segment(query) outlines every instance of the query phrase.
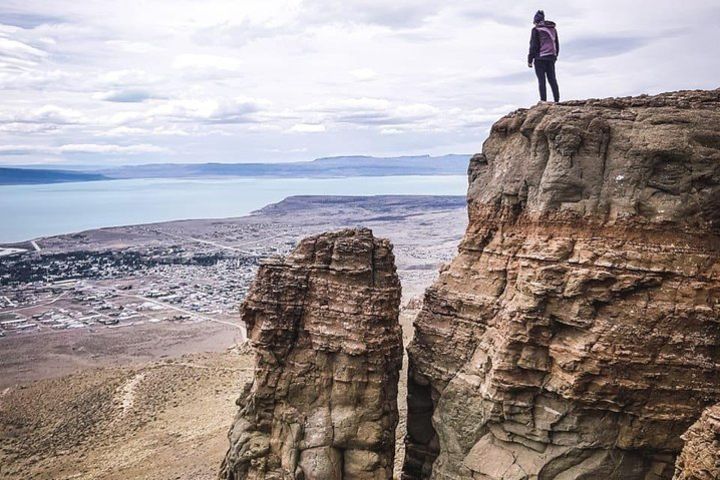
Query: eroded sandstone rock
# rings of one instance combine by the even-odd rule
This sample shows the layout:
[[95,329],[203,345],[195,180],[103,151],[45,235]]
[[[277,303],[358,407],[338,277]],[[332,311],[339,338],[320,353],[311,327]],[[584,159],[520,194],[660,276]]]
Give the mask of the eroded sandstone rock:
[[716,480],[720,478],[720,403],[705,410],[701,417],[683,436],[685,445],[677,460],[675,480]]
[[670,93],[659,96],[545,104],[512,113],[495,124],[482,152],[471,159],[468,194],[469,226],[456,258],[426,294],[409,353],[408,433],[403,476],[407,479],[559,480],[590,479],[656,480],[672,478],[674,458],[682,447],[681,435],[709,403],[720,401],[720,117],[720,90]]
[[266,262],[260,269],[242,309],[250,340],[256,352],[255,378],[251,390],[238,401],[243,405],[230,431],[230,447],[221,470],[221,478],[230,480],[249,479],[388,479],[392,476],[397,415],[397,387],[402,358],[401,330],[398,321],[400,288],[390,241],[374,238],[370,229],[358,229],[325,234],[304,239],[288,258]]

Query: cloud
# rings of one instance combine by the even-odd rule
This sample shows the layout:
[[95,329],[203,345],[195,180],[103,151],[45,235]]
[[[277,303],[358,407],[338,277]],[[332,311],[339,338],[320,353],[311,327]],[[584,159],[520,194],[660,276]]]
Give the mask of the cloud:
[[29,155],[39,153],[48,153],[39,147],[31,145],[0,145],[0,156],[10,156]]
[[535,78],[534,72],[529,69],[525,68],[521,71],[501,75],[477,78],[479,82],[487,82],[499,85],[511,85],[526,84],[530,81]]
[[113,87],[135,87],[158,83],[162,80],[159,76],[148,73],[146,70],[138,68],[128,68],[130,69],[113,70],[109,70],[102,73],[97,80],[98,84]]
[[3,72],[0,68],[0,88],[22,90],[22,91],[33,90],[38,90],[50,88],[56,89],[60,86],[77,79],[78,75],[72,72],[57,69],[37,71],[39,70],[19,71],[15,68]]
[[132,88],[115,90],[98,94],[97,97],[102,100],[111,102],[128,103],[140,103],[151,99],[160,98],[153,93],[147,90]]
[[349,72],[356,80],[363,81],[371,80],[377,78],[378,76],[377,72],[372,69],[368,68],[361,68],[359,69],[355,69]]
[[81,125],[88,121],[83,113],[74,109],[49,104],[30,109],[27,109],[11,112],[0,113],[0,132],[5,132],[17,134],[50,133],[61,130],[70,126]]
[[13,39],[0,37],[0,54],[7,57],[24,58],[30,57],[37,58],[43,57],[47,55],[47,53],[39,49],[32,46]]
[[561,45],[560,53],[563,59],[573,60],[592,59],[615,56],[630,52],[648,45],[653,40],[651,38],[636,36],[586,36],[573,39]]
[[75,109],[61,107],[49,104],[37,108],[24,110],[13,113],[0,114],[0,123],[21,123],[44,124],[67,125],[80,123],[83,119],[83,114]]
[[158,125],[160,126],[147,125],[128,127],[130,126],[119,126],[107,129],[103,129],[95,134],[96,137],[115,137],[128,138],[151,137],[165,137],[169,136],[184,137],[192,135],[197,130],[194,128],[182,128],[182,126],[174,125]]
[[[5,0],[0,8],[0,144],[8,152],[27,152],[23,158],[5,154],[3,161],[38,161],[33,155],[56,158],[72,155],[79,164],[118,158],[141,161],[143,154],[131,154],[133,145],[160,147],[172,139],[172,151],[162,151],[162,161],[230,161],[295,160],[351,152],[389,155],[479,150],[491,123],[510,110],[537,102],[536,80],[526,61],[531,18],[538,5],[530,0],[469,2],[462,0],[210,0],[206,2],[159,0],[145,3],[140,17],[122,2],[81,2],[66,0]],[[605,0],[602,4],[564,0],[545,0],[542,6],[559,27],[562,51],[557,67],[563,98],[605,97],[690,88],[716,88],[720,72],[720,43],[716,41],[717,1]],[[117,145],[81,148],[77,145]]]
[[16,39],[6,37],[0,34],[0,68],[5,69],[11,69],[15,71],[27,69],[37,65],[47,56],[46,52],[29,44]]
[[317,133],[326,131],[326,127],[322,124],[310,124],[300,123],[292,126],[290,129],[291,132],[306,133]]
[[145,144],[131,145],[97,144],[69,144],[60,146],[57,150],[61,153],[68,154],[92,154],[96,153],[107,154],[132,154],[168,152],[168,149],[154,145]]
[[221,124],[251,123],[260,121],[254,115],[262,110],[266,102],[238,97],[239,98],[216,99],[192,99],[170,100],[148,112],[149,117],[163,117],[182,122],[196,121],[204,123]]
[[104,43],[110,47],[124,52],[140,54],[146,54],[157,51],[159,47],[147,42],[143,42],[124,40],[109,40]]
[[386,99],[366,98],[343,99],[318,107],[319,111],[332,121],[342,123],[369,126],[386,126],[391,125],[414,124],[427,120],[438,114],[438,108],[425,104],[396,104]]
[[506,9],[496,10],[483,4],[483,8],[471,7],[467,9],[463,9],[461,13],[467,19],[478,22],[494,22],[503,25],[513,27],[524,27],[528,22],[529,17],[527,14],[523,15],[514,15],[507,13]]
[[12,145],[0,146],[0,156],[13,156],[26,155],[49,154],[57,155],[60,154],[117,154],[132,155],[150,153],[166,153],[170,151],[166,148],[148,144],[126,145],[104,144],[68,144],[57,147],[49,146],[23,145]]
[[214,107],[206,118],[210,122],[218,124],[227,123],[225,124],[238,123],[253,123],[259,120],[252,115],[261,110],[262,107],[260,102],[250,99],[228,99],[214,103]]
[[173,67],[177,69],[188,70],[198,70],[209,69],[225,71],[238,71],[241,67],[241,62],[238,58],[226,56],[203,54],[182,54],[177,56],[173,62]]
[[423,23],[428,17],[438,12],[442,7],[442,3],[422,0],[396,0],[389,2],[382,0],[310,0],[305,3],[304,17],[309,21],[320,23],[334,22],[343,23],[368,24],[399,28],[413,27]]
[[0,12],[0,24],[15,26],[20,28],[31,29],[41,25],[62,23],[63,19],[57,16],[53,16],[29,13]]

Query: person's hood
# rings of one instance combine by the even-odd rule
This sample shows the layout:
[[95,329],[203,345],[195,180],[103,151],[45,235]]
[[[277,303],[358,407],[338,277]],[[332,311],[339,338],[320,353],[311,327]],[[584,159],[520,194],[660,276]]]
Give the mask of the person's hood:
[[556,23],[552,21],[546,21],[544,20],[536,24],[537,27],[553,28],[553,30],[556,26]]

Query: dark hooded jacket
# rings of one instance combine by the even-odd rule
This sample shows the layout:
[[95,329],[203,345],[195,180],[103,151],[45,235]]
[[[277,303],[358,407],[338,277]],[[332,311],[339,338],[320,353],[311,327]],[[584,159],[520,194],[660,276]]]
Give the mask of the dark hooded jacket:
[[551,21],[543,21],[536,24],[531,33],[530,46],[528,57],[528,64],[540,59],[547,60],[555,60],[559,54],[559,41],[555,23]]

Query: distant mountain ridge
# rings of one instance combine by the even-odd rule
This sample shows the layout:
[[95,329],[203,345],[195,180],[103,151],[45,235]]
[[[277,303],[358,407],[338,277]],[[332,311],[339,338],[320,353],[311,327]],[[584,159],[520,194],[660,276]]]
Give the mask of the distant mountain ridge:
[[94,172],[113,178],[176,178],[226,176],[259,177],[289,177],[378,176],[401,175],[464,175],[471,155],[448,155],[436,157],[426,155],[422,156],[388,157],[350,156],[322,158],[309,162],[273,163],[238,163],[234,164],[216,163],[192,164],[151,164],[101,169]]
[[41,184],[94,181],[107,180],[108,178],[101,174],[49,169],[26,169],[20,168],[0,167],[0,185],[18,185]]
[[393,157],[347,156],[321,158],[308,162],[274,163],[237,163],[233,164],[217,163],[187,164],[150,164],[101,168],[76,169],[72,171],[34,168],[0,168],[0,185],[49,183],[106,180],[115,179],[170,178],[235,177],[266,177],[270,178],[311,177],[395,176],[402,175],[465,175],[470,155],[452,154],[434,157],[429,155]]

